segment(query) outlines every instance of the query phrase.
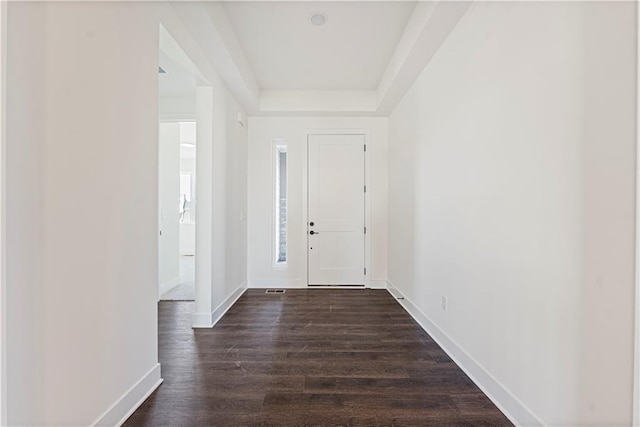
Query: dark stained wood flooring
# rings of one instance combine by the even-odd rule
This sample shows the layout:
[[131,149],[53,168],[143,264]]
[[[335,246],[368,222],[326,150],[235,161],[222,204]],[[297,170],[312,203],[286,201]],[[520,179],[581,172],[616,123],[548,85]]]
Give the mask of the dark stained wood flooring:
[[191,329],[191,316],[194,307],[192,302],[160,301],[159,306],[159,354],[164,382],[126,422],[124,426],[246,426],[260,425],[290,426],[507,426],[510,422],[385,290],[345,290],[321,289],[287,290],[285,294],[265,294],[264,290],[251,289],[241,297],[213,329]]

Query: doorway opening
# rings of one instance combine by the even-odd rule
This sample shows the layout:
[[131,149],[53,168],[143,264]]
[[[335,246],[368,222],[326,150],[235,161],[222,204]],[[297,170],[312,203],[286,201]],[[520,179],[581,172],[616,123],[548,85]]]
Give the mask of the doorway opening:
[[160,300],[187,301],[195,300],[195,257],[196,197],[196,121],[186,121],[184,122],[165,122],[160,124],[159,169],[159,193],[160,221],[159,254]]
[[208,83],[185,52],[164,26],[160,25],[158,63],[159,125],[158,162],[158,300],[167,301],[194,301],[198,298],[196,278],[196,217],[198,173],[207,172],[205,167],[197,173],[196,168],[196,152],[200,148],[198,132],[201,124],[198,117],[196,95],[197,91]]

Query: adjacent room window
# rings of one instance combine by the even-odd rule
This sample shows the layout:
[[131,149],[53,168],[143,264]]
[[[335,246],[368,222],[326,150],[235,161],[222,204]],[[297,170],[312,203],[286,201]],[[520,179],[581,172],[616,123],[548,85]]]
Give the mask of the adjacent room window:
[[275,211],[275,228],[274,232],[275,240],[275,260],[276,264],[284,264],[287,260],[287,149],[286,144],[280,142],[274,144],[275,182],[275,199],[274,203]]

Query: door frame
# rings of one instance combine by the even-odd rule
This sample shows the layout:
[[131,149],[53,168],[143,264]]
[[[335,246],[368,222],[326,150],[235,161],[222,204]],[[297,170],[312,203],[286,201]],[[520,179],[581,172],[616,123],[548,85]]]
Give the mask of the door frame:
[[[365,234],[364,255],[365,266],[367,273],[364,277],[364,288],[371,288],[372,276],[373,269],[371,265],[372,253],[372,236],[375,232],[374,224],[372,220],[372,200],[373,202],[371,179],[371,153],[374,148],[371,129],[355,129],[351,128],[341,129],[310,129],[306,131],[305,155],[306,161],[303,168],[303,210],[305,219],[303,223],[301,232],[306,236],[308,232],[309,214],[308,210],[309,184],[308,180],[309,158],[309,137],[313,135],[363,135],[365,143],[366,149],[364,153],[364,165],[365,175],[364,179],[367,190],[365,194],[364,211],[365,215],[364,220],[364,224],[367,230]],[[309,287],[309,276],[308,243],[307,245],[307,253],[305,258],[306,266],[306,286]],[[341,286],[341,288],[362,288],[359,286]],[[313,286],[313,288],[321,288],[321,286]]]
[[[196,130],[197,128],[197,120],[194,114],[166,114],[160,116],[159,119],[158,124],[179,124],[183,122],[191,122],[196,124]],[[162,292],[161,291],[162,284],[158,279],[157,289],[158,287],[158,302],[161,301]],[[161,231],[160,226],[161,226],[160,213],[160,206],[158,206],[158,230]],[[159,263],[161,262],[160,257],[160,240],[158,240],[157,254]],[[197,183],[197,171],[193,175]],[[160,194],[160,184],[158,180],[158,190]],[[197,290],[197,283],[194,276],[194,282]],[[197,259],[194,254],[194,260],[197,264]],[[158,157],[160,152],[158,142]],[[159,235],[157,239],[161,239]],[[180,267],[179,269],[179,276],[180,274]],[[194,304],[195,302],[195,295],[194,297]],[[197,158],[197,152],[196,154],[196,160]],[[178,240],[178,245],[180,241]],[[196,191],[197,193],[197,186]]]
[[0,0],[0,425],[7,425],[7,414],[6,365],[6,279],[6,267],[5,256],[6,252],[5,243],[5,198],[6,194],[5,189],[6,182],[5,178],[6,148],[6,65],[7,15],[7,0]]
[[636,36],[637,40],[636,47],[636,142],[636,162],[635,166],[636,170],[635,207],[635,303],[634,336],[635,334],[634,352],[633,399],[633,426],[640,426],[640,98],[640,5],[636,4]]

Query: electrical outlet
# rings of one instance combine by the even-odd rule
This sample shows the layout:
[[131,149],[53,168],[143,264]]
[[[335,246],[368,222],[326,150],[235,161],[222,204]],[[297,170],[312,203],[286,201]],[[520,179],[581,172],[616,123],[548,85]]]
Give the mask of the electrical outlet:
[[442,296],[441,301],[441,306],[443,311],[447,311],[448,303],[448,298],[446,296]]

